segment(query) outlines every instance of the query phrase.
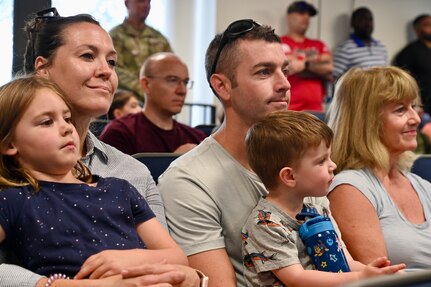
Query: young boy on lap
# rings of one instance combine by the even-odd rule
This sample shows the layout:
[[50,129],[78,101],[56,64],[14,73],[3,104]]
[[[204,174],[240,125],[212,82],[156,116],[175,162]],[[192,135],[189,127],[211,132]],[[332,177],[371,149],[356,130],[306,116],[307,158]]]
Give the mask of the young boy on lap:
[[[329,186],[334,176],[333,172],[337,166],[330,158],[333,133],[326,124],[309,113],[290,111],[284,111],[271,114],[251,127],[245,139],[250,166],[260,178],[270,194],[260,200],[250,215],[242,231],[243,242],[242,247],[244,266],[244,273],[248,286],[338,286],[345,283],[382,274],[391,274],[405,268],[404,264],[390,266],[389,260],[384,257],[378,258],[367,266],[353,259],[342,242],[340,233],[330,213],[327,195]],[[320,215],[330,217],[337,233],[351,272],[335,273],[315,270],[315,267],[298,232],[304,221],[295,218],[304,208],[313,209]]]

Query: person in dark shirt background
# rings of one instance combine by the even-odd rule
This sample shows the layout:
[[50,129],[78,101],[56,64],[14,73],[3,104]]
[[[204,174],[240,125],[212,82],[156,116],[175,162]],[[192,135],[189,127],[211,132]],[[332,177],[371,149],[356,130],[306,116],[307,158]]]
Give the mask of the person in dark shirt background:
[[141,112],[142,110],[140,103],[136,95],[132,92],[127,90],[117,89],[114,95],[114,99],[108,112],[108,120],[116,119],[128,114]]
[[143,112],[129,115],[123,117],[112,121],[107,125],[100,137],[102,141],[115,147],[123,152],[131,155],[142,152],[158,152],[185,153],[201,142],[207,136],[204,132],[180,123],[173,119],[173,116],[181,112],[187,94],[187,90],[191,88],[193,83],[189,78],[188,70],[186,64],[179,59],[175,54],[167,52],[163,52],[152,55],[146,60],[142,66],[140,74],[140,81],[142,90],[144,91],[145,97]]
[[417,40],[409,44],[401,50],[394,60],[394,65],[401,67],[409,71],[418,83],[425,112],[429,114],[431,113],[431,80],[430,82],[431,74],[431,15],[427,14],[422,14],[413,19],[413,26],[417,36]]

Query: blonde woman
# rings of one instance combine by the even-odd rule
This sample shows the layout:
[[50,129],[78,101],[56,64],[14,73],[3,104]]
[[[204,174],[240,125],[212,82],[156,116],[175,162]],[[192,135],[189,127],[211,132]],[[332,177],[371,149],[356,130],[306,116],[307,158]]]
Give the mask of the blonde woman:
[[343,76],[336,85],[334,99],[330,108],[328,123],[334,132],[333,152],[332,157],[338,166],[334,180],[330,188],[329,198],[333,215],[339,226],[346,244],[352,255],[355,259],[367,264],[377,257],[386,256],[390,259],[392,264],[406,263],[408,269],[430,268],[431,248],[431,226],[429,220],[431,216],[431,183],[409,172],[413,157],[412,152],[417,146],[416,136],[420,119],[415,109],[415,104],[419,94],[416,82],[407,72],[395,67],[375,67],[364,69],[352,69]]

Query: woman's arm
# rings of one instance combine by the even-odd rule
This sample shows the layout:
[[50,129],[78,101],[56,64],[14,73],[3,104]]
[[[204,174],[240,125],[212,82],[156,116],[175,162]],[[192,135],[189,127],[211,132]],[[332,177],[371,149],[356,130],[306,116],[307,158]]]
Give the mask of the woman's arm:
[[146,255],[148,262],[155,262],[166,261],[167,263],[176,264],[188,265],[188,261],[186,256],[182,250],[173,239],[169,234],[157,220],[153,218],[137,225],[137,231],[140,238],[144,241],[147,248]]
[[[185,279],[185,274],[181,271],[177,269],[172,265],[161,265],[149,266],[145,267],[143,272],[139,275],[131,278],[123,278],[120,274],[100,279],[69,280],[57,280],[50,286],[55,287],[126,287],[130,286],[143,287],[170,287],[175,286],[194,287],[199,285],[181,285]],[[43,284],[39,287],[45,286]]]
[[138,266],[142,264],[167,262],[165,263],[188,265],[187,257],[181,249],[170,236],[163,226],[159,223],[157,219],[153,218],[137,225],[137,230],[138,234],[145,243],[147,249],[115,250],[106,250],[89,257],[83,264],[80,271],[75,278],[80,279],[88,277],[92,279],[99,278],[119,274],[122,270],[126,268]]
[[342,238],[353,258],[365,264],[368,264],[378,257],[387,256],[386,246],[384,240],[378,216],[374,208],[368,199],[357,189],[351,185],[343,184],[336,187],[328,196],[331,212],[337,223],[342,235]]
[[[204,283],[209,279],[201,271],[199,276],[198,271],[190,267],[183,265],[175,265],[165,264],[161,266],[165,268],[170,268],[169,270],[172,274],[174,271],[178,272],[182,272],[185,276],[182,277],[184,281],[180,282],[176,287],[191,287],[208,286]],[[143,265],[124,270],[121,273],[124,279],[142,276],[144,274],[149,274],[148,269],[152,270],[152,274],[157,275],[156,278],[161,277],[159,274],[163,269],[154,264],[146,264],[148,265]],[[166,273],[164,277],[170,276],[169,278],[173,276],[170,273]],[[159,279],[154,283],[167,282],[166,280],[162,281]]]

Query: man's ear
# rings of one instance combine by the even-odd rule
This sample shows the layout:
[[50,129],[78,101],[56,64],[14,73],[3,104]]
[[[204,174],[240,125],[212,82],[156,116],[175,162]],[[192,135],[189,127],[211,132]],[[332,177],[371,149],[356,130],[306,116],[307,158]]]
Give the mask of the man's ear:
[[138,81],[140,81],[140,85],[143,92],[147,95],[149,91],[149,86],[148,88],[149,83],[148,78],[145,76],[144,76]]
[[5,155],[14,156],[18,154],[18,150],[11,141],[6,147],[1,147],[1,154]]
[[225,75],[221,74],[213,74],[210,78],[210,83],[214,90],[217,94],[223,101],[227,101],[230,100],[231,94],[231,82]]
[[284,167],[280,170],[279,174],[279,178],[283,183],[285,185],[291,188],[295,187],[296,183],[296,182],[293,169],[290,167]]
[[114,109],[113,113],[114,119],[121,117],[123,114],[123,112],[119,109]]
[[41,56],[38,56],[36,59],[34,64],[36,73],[41,76],[46,77],[48,76],[48,71],[45,67],[48,61],[47,59]]

